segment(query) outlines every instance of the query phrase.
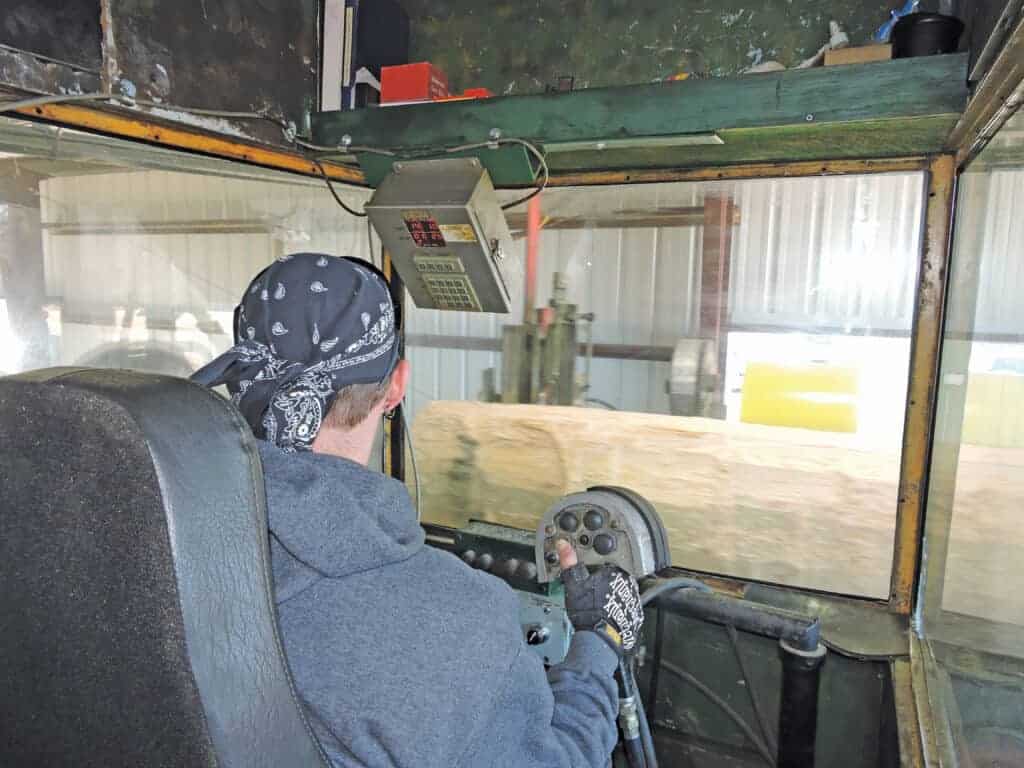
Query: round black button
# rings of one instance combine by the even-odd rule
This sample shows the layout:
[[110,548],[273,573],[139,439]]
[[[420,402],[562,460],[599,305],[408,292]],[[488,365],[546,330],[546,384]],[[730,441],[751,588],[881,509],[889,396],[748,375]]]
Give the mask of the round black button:
[[582,534],[579,538],[579,544],[582,546],[589,546],[591,542],[590,536],[586,534]]
[[474,550],[470,549],[465,551],[460,555],[463,561],[470,565],[473,565],[476,559],[476,554]]
[[545,559],[547,563],[551,565],[555,565],[559,563],[559,558],[557,553],[553,551],[546,553]]
[[616,548],[616,539],[612,536],[608,534],[598,534],[594,540],[594,547],[595,551],[602,555],[607,555],[612,553]]
[[531,580],[535,579],[537,575],[537,568],[535,564],[531,562],[525,562],[519,567],[517,575],[522,579]]
[[483,553],[477,560],[475,566],[483,570],[489,570],[493,564],[493,556],[487,553]]
[[585,512],[583,523],[588,530],[595,531],[603,527],[605,523],[605,519],[603,514],[597,510],[592,509]]
[[504,576],[511,577],[515,576],[521,562],[516,558],[511,558],[502,563],[502,572]]
[[579,518],[572,512],[566,511],[561,514],[559,518],[559,525],[564,531],[571,532],[576,530],[579,526]]

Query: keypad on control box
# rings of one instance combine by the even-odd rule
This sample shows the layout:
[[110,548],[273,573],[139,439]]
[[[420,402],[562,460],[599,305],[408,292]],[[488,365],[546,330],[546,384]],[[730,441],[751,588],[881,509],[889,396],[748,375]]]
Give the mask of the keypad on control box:
[[614,527],[614,517],[606,510],[590,505],[579,507],[570,507],[559,512],[553,520],[554,525],[546,530],[545,547],[546,552],[545,561],[551,566],[557,565],[558,561],[555,546],[558,539],[567,539],[583,556],[589,550],[602,557],[613,555],[617,550],[619,545],[617,532],[610,529]]

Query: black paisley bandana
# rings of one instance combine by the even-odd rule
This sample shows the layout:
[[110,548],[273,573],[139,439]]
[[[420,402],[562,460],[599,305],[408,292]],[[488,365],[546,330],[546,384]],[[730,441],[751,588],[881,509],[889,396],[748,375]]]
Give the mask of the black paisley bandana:
[[392,373],[398,359],[395,312],[384,277],[371,266],[357,260],[312,253],[300,253],[282,257],[253,280],[235,311],[234,346],[190,377],[195,381],[210,387],[224,384],[256,435],[288,451],[309,450],[338,391],[352,384],[379,383]]

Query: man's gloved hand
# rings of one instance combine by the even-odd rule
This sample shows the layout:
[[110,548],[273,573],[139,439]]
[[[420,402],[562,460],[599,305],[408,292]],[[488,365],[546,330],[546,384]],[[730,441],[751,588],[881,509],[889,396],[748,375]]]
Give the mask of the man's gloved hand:
[[585,566],[579,563],[575,552],[569,543],[563,540],[558,542],[557,549],[562,569],[561,577],[565,588],[565,604],[568,615],[575,629],[596,631],[620,656],[633,652],[639,640],[644,618],[637,582],[631,575],[619,568],[605,565],[590,573]]

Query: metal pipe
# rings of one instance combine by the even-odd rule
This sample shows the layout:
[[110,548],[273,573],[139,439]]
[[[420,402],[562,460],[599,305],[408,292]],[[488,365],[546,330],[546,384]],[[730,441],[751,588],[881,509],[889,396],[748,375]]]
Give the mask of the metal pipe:
[[810,617],[791,611],[761,604],[712,592],[705,592],[694,589],[680,589],[658,595],[653,602],[674,613],[760,635],[779,639],[795,649],[806,652],[816,652],[820,644],[820,620],[816,617]]
[[539,244],[541,225],[541,214],[540,197],[536,196],[529,200],[527,208],[527,253],[525,273],[524,300],[524,311],[523,322],[528,323],[533,321],[536,300],[538,263],[539,257]]
[[816,732],[821,664],[826,654],[825,645],[820,645],[812,651],[800,650],[781,639],[783,673],[779,720],[778,768],[814,768]]

